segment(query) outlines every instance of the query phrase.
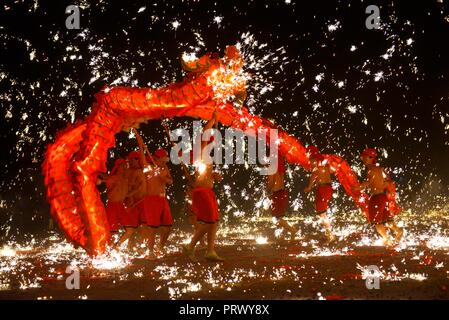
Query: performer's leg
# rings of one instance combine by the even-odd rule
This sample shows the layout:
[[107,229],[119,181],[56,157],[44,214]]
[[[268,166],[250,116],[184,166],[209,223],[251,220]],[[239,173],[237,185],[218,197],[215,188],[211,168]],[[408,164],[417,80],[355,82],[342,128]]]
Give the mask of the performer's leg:
[[[207,234],[203,235],[204,236],[200,238],[199,243],[200,247],[205,247],[206,245],[206,235]],[[200,224],[200,222],[199,224],[197,220],[195,226],[195,230],[197,230],[199,228]]]
[[291,226],[283,217],[278,217],[280,218],[277,218],[277,226],[289,232],[291,236],[291,240],[294,240],[295,236],[297,231],[295,227]]
[[147,228],[143,223],[136,228],[133,238],[133,240],[135,244],[135,246],[139,248],[146,247],[147,237],[146,228],[147,230]]
[[215,250],[215,245],[218,223],[208,224],[207,239],[208,243],[207,244],[207,251],[205,257],[207,260],[216,261],[224,261],[224,259],[219,256],[218,255]]
[[170,234],[171,230],[171,226],[161,226],[160,229],[160,242],[158,250],[161,251],[163,250]]
[[333,234],[331,225],[328,217],[326,211],[319,213],[321,222],[325,229],[326,235],[327,238],[329,242],[331,242],[335,239],[335,235]]
[[188,216],[188,220],[190,224],[191,224],[194,229],[196,229],[197,225],[197,220],[195,216],[196,215],[190,214]]
[[198,227],[195,231],[190,243],[188,246],[184,247],[185,252],[189,259],[193,261],[196,261],[195,254],[195,247],[198,241],[207,233],[208,228],[209,227],[205,224],[198,223]]
[[130,248],[131,238],[132,240],[135,230],[135,228],[129,227],[125,227],[125,232],[120,239],[117,244],[117,247],[119,247],[126,241],[128,241],[128,248]]
[[137,242],[137,237],[140,237],[139,234],[138,228],[133,228],[133,232],[129,239],[128,244],[128,250],[136,251],[136,247],[138,240]]
[[[190,214],[189,217],[189,221],[193,227],[194,231],[194,234],[198,229],[200,224],[197,220],[194,214]],[[199,242],[200,242],[200,246],[205,246],[205,237],[202,237]]]
[[387,227],[395,233],[395,237],[394,241],[395,243],[399,243],[403,235],[403,229],[397,225],[394,221],[390,221],[392,222],[387,223]]
[[189,249],[193,251],[198,241],[207,233],[208,229],[208,224],[206,224],[198,223],[197,227],[189,245]]
[[385,225],[386,224],[381,223],[375,225],[377,231],[382,237],[384,244],[384,245],[388,247],[392,245],[392,244],[387,233],[387,229]]
[[116,248],[117,246],[117,244],[120,239],[119,235],[119,231],[111,231],[111,233],[109,243],[112,248]]
[[148,227],[147,228],[147,240],[148,238],[147,246],[148,252],[149,250],[148,257],[149,259],[155,258],[154,250],[155,240],[157,229],[158,228]]
[[215,245],[216,236],[217,228],[217,223],[213,223],[208,225],[207,236],[207,253],[212,253],[216,251],[214,249]]

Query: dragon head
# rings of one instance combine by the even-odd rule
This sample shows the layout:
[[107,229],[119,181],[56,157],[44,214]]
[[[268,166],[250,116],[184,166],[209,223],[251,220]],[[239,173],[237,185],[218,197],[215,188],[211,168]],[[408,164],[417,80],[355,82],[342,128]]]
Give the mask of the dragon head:
[[199,75],[200,74],[207,78],[207,82],[214,92],[214,99],[223,103],[230,100],[234,101],[241,105],[246,98],[246,83],[249,76],[243,69],[244,64],[244,60],[240,51],[236,46],[232,45],[226,47],[223,59],[216,54],[206,54],[199,58],[183,54],[182,64],[185,71]]

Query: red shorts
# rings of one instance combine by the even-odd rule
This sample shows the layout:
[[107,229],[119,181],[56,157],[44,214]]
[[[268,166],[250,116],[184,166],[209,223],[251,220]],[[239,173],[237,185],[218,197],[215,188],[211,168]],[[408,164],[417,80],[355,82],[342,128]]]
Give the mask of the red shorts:
[[317,187],[315,191],[315,208],[317,213],[322,213],[326,211],[328,209],[329,205],[329,201],[332,197],[333,191],[332,186],[329,184],[325,184]]
[[109,228],[111,232],[115,232],[119,230],[121,223],[121,221],[122,217],[126,215],[127,211],[123,203],[119,201],[115,202],[109,201],[108,202],[105,209],[106,211],[107,219],[109,224]]
[[197,221],[208,223],[214,223],[219,220],[219,216],[217,199],[213,190],[208,188],[199,187],[192,190],[192,202],[191,209],[194,213],[196,217]]
[[139,202],[132,207],[127,209],[127,213],[123,215],[121,219],[121,224],[125,227],[129,227],[136,228],[140,225],[141,219],[145,211],[145,202],[144,200],[140,200]]
[[288,203],[289,198],[288,191],[284,189],[276,191],[272,194],[270,198],[271,202],[271,213],[273,217],[283,217],[287,211]]
[[149,195],[144,198],[145,204],[145,210],[142,219],[146,224],[146,225],[151,227],[168,226],[173,226],[173,220],[172,218],[169,204],[165,196]]
[[368,208],[368,219],[369,223],[376,224],[384,223],[392,220],[395,215],[390,212],[389,208],[387,195],[384,193],[371,196],[369,201]]

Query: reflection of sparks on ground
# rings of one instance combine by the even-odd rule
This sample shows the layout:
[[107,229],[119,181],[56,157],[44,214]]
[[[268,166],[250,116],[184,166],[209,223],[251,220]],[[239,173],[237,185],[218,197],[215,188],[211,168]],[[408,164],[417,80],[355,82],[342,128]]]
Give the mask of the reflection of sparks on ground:
[[[190,236],[189,232],[175,230],[165,257],[155,262],[147,261],[125,251],[109,250],[102,256],[92,259],[81,249],[76,249],[54,234],[39,242],[35,239],[24,245],[9,243],[0,249],[0,292],[41,290],[40,299],[50,299],[58,297],[56,293],[47,294],[47,286],[63,288],[66,277],[65,269],[68,265],[79,267],[84,282],[89,282],[89,289],[77,294],[71,298],[86,299],[90,297],[89,290],[94,291],[95,281],[110,282],[115,286],[138,281],[142,287],[146,286],[146,292],[139,298],[149,298],[155,296],[176,299],[188,297],[199,297],[206,292],[220,292],[231,297],[236,290],[251,291],[250,284],[258,281],[262,283],[294,283],[297,290],[306,290],[310,282],[321,281],[324,286],[343,286],[346,281],[366,279],[366,265],[379,265],[381,281],[394,282],[412,281],[425,282],[432,278],[432,272],[445,276],[439,280],[447,283],[448,271],[449,235],[445,228],[447,221],[441,216],[436,220],[434,211],[431,222],[426,216],[417,216],[409,212],[403,214],[402,221],[408,232],[399,246],[393,250],[382,250],[378,238],[360,218],[347,225],[336,216],[333,221],[338,242],[332,246],[325,245],[316,219],[308,217],[304,219],[291,218],[289,222],[301,225],[301,236],[293,243],[274,236],[276,229],[268,217],[247,220],[239,217],[240,224],[223,223],[219,232],[218,250],[237,257],[223,264],[195,263],[188,262],[182,255],[176,243],[187,243]],[[331,259],[344,259],[355,259],[348,273],[330,271],[322,266]],[[290,288],[285,292],[279,292],[280,296],[294,292],[294,288]],[[204,251],[200,248],[197,253],[199,258]],[[386,259],[395,259],[393,263],[387,263]],[[148,280],[152,285],[144,285]],[[272,251],[268,256],[267,249]],[[325,290],[319,290],[324,295]]]

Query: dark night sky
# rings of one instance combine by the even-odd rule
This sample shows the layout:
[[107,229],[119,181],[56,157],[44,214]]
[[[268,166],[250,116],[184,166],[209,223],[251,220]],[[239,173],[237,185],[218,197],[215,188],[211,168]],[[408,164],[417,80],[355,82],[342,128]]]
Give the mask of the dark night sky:
[[[174,1],[159,3],[155,1],[116,1],[112,4],[92,1],[2,1],[0,8],[0,75],[1,133],[3,154],[1,158],[0,219],[2,230],[13,233],[6,225],[33,230],[39,229],[49,216],[40,169],[46,144],[50,143],[58,130],[63,128],[74,119],[81,119],[87,115],[95,93],[103,87],[114,82],[121,85],[163,85],[182,79],[180,56],[197,48],[199,55],[209,51],[222,53],[226,45],[251,39],[243,49],[248,62],[265,61],[249,69],[255,76],[248,90],[252,98],[248,103],[253,112],[273,120],[306,144],[314,143],[326,153],[337,153],[359,168],[358,153],[367,145],[385,150],[381,162],[392,169],[400,187],[404,207],[445,205],[449,182],[449,44],[449,13],[447,1],[322,1],[293,1]],[[232,167],[226,174],[225,184],[235,185],[231,197],[248,211],[261,192],[253,190],[257,184],[245,182],[253,174]],[[293,177],[289,186],[301,204],[300,214],[310,208],[300,191],[304,187],[305,171],[292,167]],[[65,6],[78,3],[81,7],[81,30],[65,29]],[[365,26],[365,7],[370,4],[380,5],[382,30],[368,30]],[[158,123],[143,126],[143,134],[153,148],[164,139]],[[118,136],[119,146],[115,151],[120,153],[135,146],[124,134]],[[174,204],[181,202],[182,185],[173,191]],[[256,196],[240,200],[242,190]],[[262,88],[267,84],[271,84],[266,93]]]

